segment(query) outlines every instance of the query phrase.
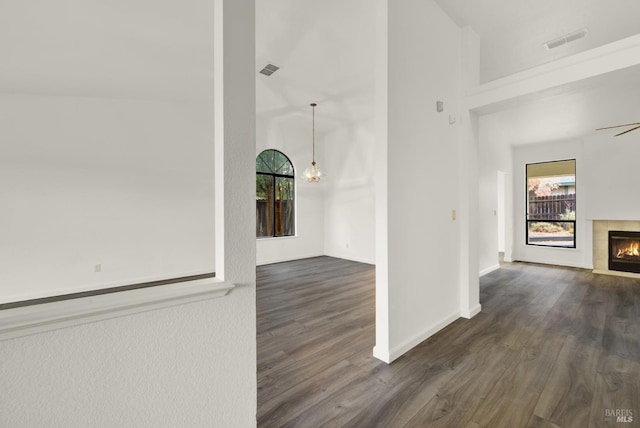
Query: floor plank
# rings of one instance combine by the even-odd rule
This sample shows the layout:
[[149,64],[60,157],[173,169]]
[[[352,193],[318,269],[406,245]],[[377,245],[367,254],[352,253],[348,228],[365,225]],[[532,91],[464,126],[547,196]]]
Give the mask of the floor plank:
[[258,267],[257,271],[258,427],[467,427],[471,428],[506,427],[601,427],[622,426],[604,419],[608,409],[631,409],[636,423],[640,418],[640,280],[593,274],[587,270],[522,263],[503,263],[501,268],[481,278],[480,291],[482,312],[470,320],[459,319],[388,366],[372,357],[375,335],[375,270],[374,266],[328,257],[321,257]]
[[546,384],[535,409],[534,414],[559,426],[567,426],[586,427],[589,423],[591,407],[595,388],[597,366],[599,358],[599,350],[593,345],[580,342],[575,336],[569,336],[565,342],[556,360],[552,374]]

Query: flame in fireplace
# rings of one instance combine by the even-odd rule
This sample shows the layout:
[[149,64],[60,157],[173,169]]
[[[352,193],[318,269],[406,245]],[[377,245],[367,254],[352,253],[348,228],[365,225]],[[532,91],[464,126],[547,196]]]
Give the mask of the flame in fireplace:
[[634,241],[630,243],[628,247],[624,248],[618,249],[616,256],[616,258],[623,258],[626,256],[632,256],[639,257],[640,255],[640,241]]

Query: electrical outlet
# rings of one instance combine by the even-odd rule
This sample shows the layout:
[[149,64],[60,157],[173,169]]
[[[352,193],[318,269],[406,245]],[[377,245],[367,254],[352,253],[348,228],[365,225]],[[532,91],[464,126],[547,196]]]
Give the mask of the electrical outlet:
[[452,212],[452,220],[454,220],[455,221],[457,217],[457,214],[455,209],[453,209]]
[[97,264],[95,264],[94,268],[94,272],[98,273],[101,272],[101,264],[99,263]]

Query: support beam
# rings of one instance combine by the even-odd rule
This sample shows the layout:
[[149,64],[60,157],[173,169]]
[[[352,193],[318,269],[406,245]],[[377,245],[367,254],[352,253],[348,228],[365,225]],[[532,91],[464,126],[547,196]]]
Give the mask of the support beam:
[[[209,421],[203,424],[211,426],[255,426],[257,407],[257,377],[255,369],[257,360],[256,329],[256,279],[255,275],[256,257],[255,234],[255,163],[256,132],[255,99],[256,94],[255,39],[255,0],[214,0],[214,94],[215,141],[216,259],[216,274],[221,280],[232,281],[236,287],[229,295],[229,299],[243,304],[224,313],[233,324],[236,337],[222,353],[237,356],[234,365],[225,367],[227,373],[240,372],[234,374],[233,388],[225,384],[230,379],[221,377],[217,385],[222,395],[233,393],[227,400],[234,403],[216,410],[220,417],[215,421]],[[218,329],[217,325],[207,325],[212,330]]]
[[[479,293],[478,231],[478,197],[478,125],[476,115],[463,104],[459,112],[458,145],[459,156],[458,173],[460,184],[459,200],[460,212],[459,220],[460,226],[459,245],[461,249],[459,253],[460,263],[459,273],[460,315],[465,318],[471,318],[480,312]],[[480,37],[469,27],[464,27],[461,32],[460,52],[462,65],[461,69],[460,82],[463,91],[478,85],[480,73],[479,69],[480,59]]]
[[640,65],[640,34],[564,58],[477,86],[467,91],[465,101],[466,107],[470,110],[481,110],[488,109],[518,98],[549,90],[627,68]]

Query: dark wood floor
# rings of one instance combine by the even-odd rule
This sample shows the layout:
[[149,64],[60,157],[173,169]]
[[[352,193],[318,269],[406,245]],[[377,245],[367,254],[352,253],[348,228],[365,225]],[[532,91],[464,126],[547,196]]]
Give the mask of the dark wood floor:
[[[469,321],[461,318],[388,366],[371,357],[374,340],[374,267],[334,258],[322,257],[259,267],[257,272],[258,348],[258,427],[266,427],[536,427],[640,427],[640,280],[599,275],[580,269],[548,267],[534,264],[510,263],[480,279],[482,312]],[[606,411],[632,410],[632,423],[615,422]]]

